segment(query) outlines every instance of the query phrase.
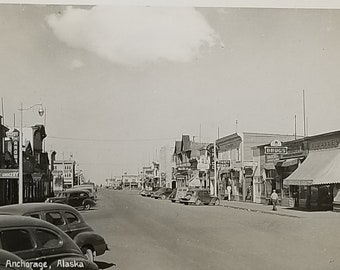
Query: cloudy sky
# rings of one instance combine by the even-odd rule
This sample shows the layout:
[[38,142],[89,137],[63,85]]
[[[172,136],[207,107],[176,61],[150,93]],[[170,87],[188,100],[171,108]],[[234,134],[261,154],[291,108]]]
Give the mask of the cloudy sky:
[[[58,158],[73,156],[78,162],[88,178],[103,183],[105,178],[125,172],[134,173],[151,160],[158,157],[157,151],[164,145],[172,146],[184,134],[198,137],[201,129],[202,141],[209,142],[216,138],[218,128],[220,137],[235,133],[235,121],[238,120],[238,131],[294,134],[294,115],[297,115],[297,133],[303,134],[302,115],[302,91],[305,90],[309,135],[332,131],[340,129],[340,82],[339,77],[340,55],[340,10],[297,9],[157,7],[69,6],[37,5],[2,5],[0,7],[0,79],[1,85],[0,96],[4,101],[5,125],[12,126],[20,121],[18,110],[21,101],[27,107],[41,102],[46,109],[46,151],[56,150]],[[34,109],[24,112],[24,126],[45,122]]]

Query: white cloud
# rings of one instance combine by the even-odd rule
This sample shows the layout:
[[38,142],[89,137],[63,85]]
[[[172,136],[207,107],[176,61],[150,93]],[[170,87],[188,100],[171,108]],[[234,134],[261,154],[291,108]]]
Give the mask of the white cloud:
[[70,66],[72,70],[75,69],[80,68],[84,66],[84,63],[80,60],[76,59],[73,59]]
[[198,11],[193,8],[167,8],[145,7],[122,7],[96,6],[89,10],[69,7],[62,14],[56,15],[54,14],[47,17],[48,24],[59,39],[74,48],[84,49],[94,53],[103,58],[122,65],[137,66],[147,62],[155,62],[161,60],[185,62],[192,60],[199,55],[201,49],[205,47],[210,47],[219,43],[219,39],[217,35]]

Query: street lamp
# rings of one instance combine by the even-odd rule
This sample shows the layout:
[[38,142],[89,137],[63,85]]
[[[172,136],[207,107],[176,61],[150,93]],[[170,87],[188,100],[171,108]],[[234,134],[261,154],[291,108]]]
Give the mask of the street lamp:
[[21,103],[20,112],[20,134],[19,141],[20,139],[19,148],[19,173],[18,192],[18,203],[21,204],[23,203],[23,155],[22,151],[23,141],[23,112],[27,110],[29,110],[37,106],[40,106],[38,112],[40,116],[43,116],[44,112],[44,110],[42,106],[42,104],[36,104],[32,106],[27,108],[23,108],[23,103]]

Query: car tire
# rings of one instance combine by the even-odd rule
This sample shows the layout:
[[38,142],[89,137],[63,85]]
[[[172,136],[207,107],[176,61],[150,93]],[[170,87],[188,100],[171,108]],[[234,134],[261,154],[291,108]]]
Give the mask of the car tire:
[[161,197],[162,200],[165,200],[166,199],[166,195],[163,194]]
[[201,200],[199,199],[198,198],[195,202],[196,207],[197,206],[200,206],[201,204]]
[[220,200],[218,199],[216,199],[214,203],[215,206],[219,206],[220,204]]
[[84,210],[90,210],[91,206],[89,203],[86,203],[84,206]]
[[94,262],[94,253],[91,248],[87,247],[83,247],[85,248],[82,248],[82,251],[85,257],[88,261]]

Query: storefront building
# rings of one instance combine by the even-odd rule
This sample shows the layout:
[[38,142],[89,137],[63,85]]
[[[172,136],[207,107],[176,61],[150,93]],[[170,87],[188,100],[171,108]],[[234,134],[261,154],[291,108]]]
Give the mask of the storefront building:
[[298,163],[296,170],[283,180],[283,185],[288,187],[288,196],[294,207],[323,210],[333,209],[333,202],[337,200],[337,196],[340,188],[340,131],[327,133],[308,137],[305,138],[303,144],[308,148],[308,153],[305,159]]
[[174,162],[175,166],[174,171],[174,177],[176,180],[176,187],[199,186],[200,184],[200,174],[198,169],[198,165],[200,157],[200,149],[206,146],[206,143],[200,143],[191,141],[189,135],[182,135],[182,141],[175,141],[174,154]]
[[218,192],[220,197],[225,198],[227,186],[231,186],[231,196],[232,200],[241,201],[250,201],[255,202],[256,189],[258,188],[257,184],[258,178],[255,177],[255,172],[258,170],[259,160],[253,158],[253,147],[263,144],[266,144],[277,138],[288,140],[295,137],[291,135],[273,134],[261,133],[241,132],[243,133],[235,133],[217,140],[216,142],[218,149],[218,158],[217,173],[219,181],[219,185]]
[[24,132],[23,142],[24,142],[22,153],[19,152],[19,131],[15,129],[11,130],[7,128],[6,129],[5,137],[3,131],[1,140],[2,144],[0,164],[0,205],[18,203],[19,160],[19,155],[23,154],[23,202],[36,202],[43,201],[48,197],[52,195],[51,180],[51,175],[49,165],[49,161],[47,153],[43,151],[43,141],[46,136],[44,125],[35,125]]

